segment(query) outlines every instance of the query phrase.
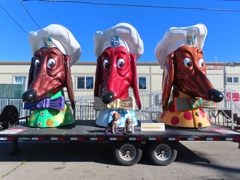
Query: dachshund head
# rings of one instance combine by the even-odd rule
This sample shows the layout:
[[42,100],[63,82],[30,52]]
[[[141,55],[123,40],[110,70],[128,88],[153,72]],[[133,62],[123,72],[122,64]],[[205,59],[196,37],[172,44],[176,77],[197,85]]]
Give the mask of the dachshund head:
[[70,67],[70,56],[63,54],[59,49],[54,47],[52,48],[48,48],[44,47],[36,51],[32,59],[30,68],[29,73],[28,86],[28,90],[22,94],[22,98],[24,102],[29,102],[37,100],[46,97],[47,94],[54,94],[56,93],[65,87],[67,88],[68,94],[71,104],[72,108],[75,109],[74,98],[72,89],[72,85]]
[[174,87],[174,89],[178,90],[192,97],[200,97],[207,100],[211,100],[216,102],[220,102],[223,98],[223,94],[214,88],[210,81],[206,76],[206,66],[203,55],[203,51],[196,47],[192,47],[185,45],[180,47],[176,50],[168,55],[163,75],[163,84],[162,105],[162,109],[165,110],[167,109],[168,101],[170,96],[171,88]]
[[137,86],[137,76],[136,59],[135,55],[128,52],[124,46],[120,46],[118,47],[109,47],[103,51],[103,53],[99,56],[97,60],[97,64],[95,82],[94,97],[101,97],[103,102],[107,104],[111,102],[116,99],[124,99],[129,97],[128,89],[132,86],[136,101],[137,105],[140,110],[141,106],[140,98]]

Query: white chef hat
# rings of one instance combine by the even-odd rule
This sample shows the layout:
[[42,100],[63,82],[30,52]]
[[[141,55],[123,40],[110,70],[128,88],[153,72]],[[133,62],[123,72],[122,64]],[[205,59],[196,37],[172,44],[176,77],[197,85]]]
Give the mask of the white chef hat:
[[113,47],[118,46],[123,46],[131,53],[136,55],[137,59],[142,55],[144,50],[143,46],[143,42],[138,33],[136,29],[131,25],[127,23],[120,23],[106,30],[100,31],[96,31],[93,38],[94,38],[94,53],[96,57],[99,57],[106,48],[113,46]]
[[30,43],[31,47],[32,54],[33,54],[39,49],[43,47],[57,47],[63,54],[68,55],[71,57],[70,66],[71,66],[76,62],[78,61],[81,56],[82,53],[80,45],[69,30],[61,25],[57,24],[52,24],[42,29],[35,31],[31,31],[28,35],[28,39]]
[[161,67],[164,67],[166,62],[167,56],[174,51],[180,47],[184,45],[194,46],[200,48],[198,49],[202,49],[204,44],[205,39],[207,34],[207,29],[204,24],[197,24],[192,26],[186,27],[172,27],[166,32],[164,36],[159,42],[156,47],[154,52],[155,56]]

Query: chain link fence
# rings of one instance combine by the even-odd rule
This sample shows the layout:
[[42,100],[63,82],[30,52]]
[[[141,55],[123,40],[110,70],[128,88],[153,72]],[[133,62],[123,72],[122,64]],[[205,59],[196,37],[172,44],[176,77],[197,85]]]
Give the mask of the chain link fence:
[[[135,110],[138,120],[150,120],[157,121],[162,113],[161,102],[162,91],[139,91],[141,102],[141,107],[140,111],[136,105]],[[25,85],[21,84],[0,84],[0,111],[7,105],[12,105],[16,106],[19,112],[20,117],[24,117],[29,116],[31,112],[22,108],[22,101],[21,97],[25,89]],[[208,113],[210,119],[214,124],[220,124],[219,122],[224,122],[230,123],[231,116],[225,119],[223,118],[226,116],[217,116],[219,111],[231,110],[232,116],[235,114],[240,118],[240,110],[239,99],[235,100],[236,98],[240,98],[239,95],[237,96],[239,97],[231,96],[239,93],[237,93],[231,89],[219,89],[224,94],[230,93],[230,97],[225,96],[224,100],[217,104],[217,108],[213,110],[209,109]],[[77,120],[96,120],[98,115],[98,111],[93,110],[94,96],[80,96],[75,98],[76,108],[74,112],[75,118]],[[131,88],[129,91],[129,95],[134,96]],[[219,121],[218,123],[214,121]],[[68,98],[66,101],[68,102]]]
[[[139,110],[136,105],[135,109],[137,116],[138,120],[157,120],[159,117],[161,113],[161,108],[160,104],[161,100],[161,91],[154,91],[152,92],[146,91],[142,92],[139,92],[142,106],[141,110]],[[1,96],[0,97],[0,111],[7,105],[12,105],[16,106],[19,112],[20,117],[22,117],[29,116],[30,112],[29,110],[22,109],[22,101],[21,96],[25,89],[21,86],[9,85],[3,85],[5,86],[0,86],[0,92],[2,92]],[[77,120],[96,120],[97,116],[98,116],[98,112],[93,109],[94,96],[81,96],[79,97],[75,97],[76,108],[74,113],[76,121]],[[134,96],[132,92],[130,92],[130,96]],[[19,90],[17,95],[17,90]]]

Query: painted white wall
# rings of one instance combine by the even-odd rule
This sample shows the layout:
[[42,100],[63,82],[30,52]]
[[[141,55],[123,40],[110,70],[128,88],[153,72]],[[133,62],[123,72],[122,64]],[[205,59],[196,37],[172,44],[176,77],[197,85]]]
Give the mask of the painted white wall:
[[[224,70],[226,77],[238,77],[240,81],[240,64],[233,66],[228,65],[224,68],[223,63],[208,63],[207,66],[207,76],[217,90],[219,88],[224,88]],[[139,90],[143,92],[146,91],[157,91],[162,89],[162,75],[163,71],[157,63],[149,62],[151,63],[137,63],[137,68],[138,76],[146,77],[147,83],[147,90]],[[71,67],[71,71],[73,83],[73,88],[75,96],[89,96],[93,95],[93,89],[76,89],[77,77],[88,76],[92,76],[95,81],[96,62],[78,62]],[[15,76],[28,76],[28,72],[30,67],[30,62],[0,62],[0,84],[11,84],[15,82],[13,80]],[[240,83],[226,83],[226,88],[231,88],[240,93]]]

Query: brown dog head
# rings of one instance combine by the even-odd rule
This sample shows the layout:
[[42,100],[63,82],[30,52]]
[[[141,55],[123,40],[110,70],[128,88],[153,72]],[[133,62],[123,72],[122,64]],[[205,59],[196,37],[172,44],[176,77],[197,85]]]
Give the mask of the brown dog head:
[[160,66],[164,68],[163,74],[162,89],[162,109],[165,110],[168,108],[168,103],[171,92],[173,88],[182,92],[192,97],[198,97],[202,98],[206,100],[211,100],[216,102],[220,102],[223,98],[223,94],[214,88],[213,86],[206,76],[206,65],[205,63],[202,49],[204,44],[207,33],[207,27],[203,24],[196,24],[196,25],[185,27],[172,27],[166,32],[164,36],[161,40],[157,45],[155,49],[155,55],[160,65]]
[[28,86],[28,90],[22,94],[22,98],[24,102],[29,102],[43,98],[48,94],[54,94],[66,87],[67,89],[72,108],[75,109],[74,97],[73,94],[71,77],[70,66],[70,56],[64,54],[57,48],[45,48],[45,47],[36,51],[32,59],[30,68],[29,73]]
[[80,45],[69,30],[63,26],[58,24],[51,24],[46,27],[35,31],[31,31],[28,35],[28,39],[30,43],[31,49],[33,55],[29,72],[28,83],[28,90],[22,94],[22,101],[27,102],[35,101],[41,98],[45,98],[46,96],[50,96],[56,93],[61,90],[65,87],[67,88],[68,94],[73,110],[75,109],[74,96],[73,96],[71,76],[70,68],[81,56],[81,49]]
[[167,56],[167,59],[163,74],[163,85],[162,102],[162,106],[163,110],[167,110],[168,101],[170,96],[171,88],[174,87],[174,89],[178,90],[192,97],[200,97],[207,100],[211,100],[216,102],[220,102],[223,98],[222,93],[215,89],[209,80],[206,76],[206,66],[203,55],[203,51],[196,47],[192,47],[185,45],[180,47],[176,50]]

